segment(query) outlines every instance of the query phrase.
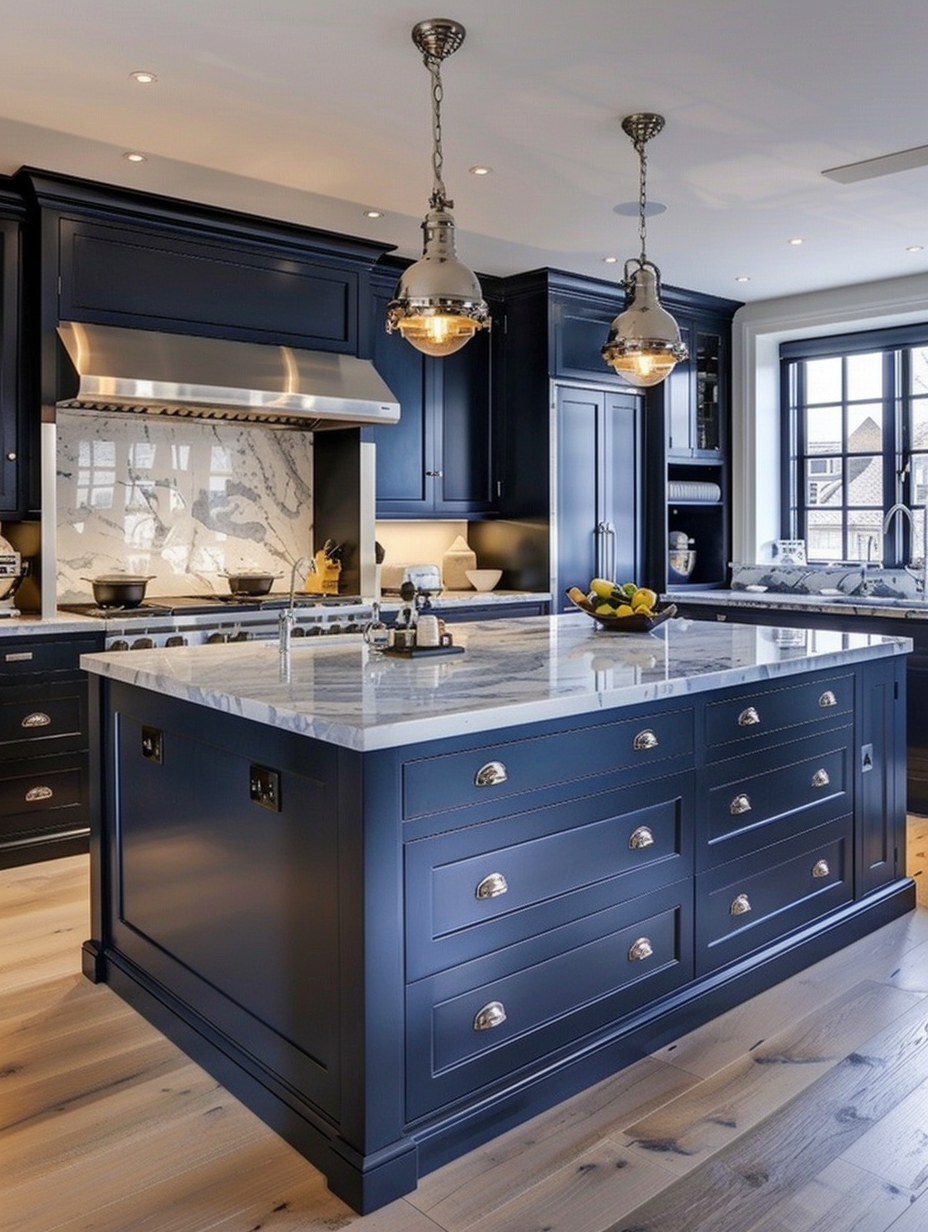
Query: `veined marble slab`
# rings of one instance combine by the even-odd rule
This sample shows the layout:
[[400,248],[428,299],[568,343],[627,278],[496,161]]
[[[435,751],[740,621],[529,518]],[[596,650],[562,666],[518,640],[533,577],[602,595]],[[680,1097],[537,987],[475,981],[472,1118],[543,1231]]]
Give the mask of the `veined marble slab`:
[[275,643],[243,643],[83,656],[81,663],[89,672],[360,751],[399,746],[429,739],[502,729],[516,724],[587,714],[716,688],[769,680],[866,659],[908,653],[911,639],[813,630],[788,631],[804,635],[783,646],[776,636],[783,631],[766,627],[672,619],[650,634],[608,633],[580,614],[467,623],[454,626],[455,641],[467,647],[464,655],[410,661],[375,653],[360,639],[345,637],[293,647],[287,672]]
[[230,423],[151,416],[120,416],[61,409],[57,427],[57,602],[91,601],[88,576],[118,572],[151,576],[147,597],[228,592],[224,571],[268,572],[288,579],[293,562],[308,554],[313,543],[312,434]]
[[821,614],[875,616],[894,618],[903,621],[928,622],[928,604],[911,598],[897,598],[861,595],[850,595],[843,599],[817,594],[759,593],[736,590],[717,589],[701,591],[694,589],[666,594],[663,598],[668,601],[694,605],[773,609]]

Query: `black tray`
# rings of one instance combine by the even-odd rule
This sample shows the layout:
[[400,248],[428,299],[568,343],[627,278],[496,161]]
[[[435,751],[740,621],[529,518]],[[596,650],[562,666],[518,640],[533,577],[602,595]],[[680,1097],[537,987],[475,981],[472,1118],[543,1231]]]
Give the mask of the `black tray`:
[[433,647],[424,646],[406,647],[386,647],[383,652],[385,655],[407,659],[432,657],[461,654],[465,652],[465,647],[460,645],[448,645]]

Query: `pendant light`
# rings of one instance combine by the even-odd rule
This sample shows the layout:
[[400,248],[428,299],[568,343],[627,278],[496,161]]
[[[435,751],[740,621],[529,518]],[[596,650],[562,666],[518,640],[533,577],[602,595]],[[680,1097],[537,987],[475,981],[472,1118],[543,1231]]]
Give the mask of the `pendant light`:
[[406,270],[399,280],[394,298],[387,307],[387,331],[397,330],[417,349],[429,355],[446,356],[462,348],[478,330],[490,326],[488,311],[477,276],[456,258],[454,220],[450,212],[454,204],[447,196],[442,177],[441,117],[442,87],[440,70],[442,61],[463,45],[465,28],[451,19],[435,18],[418,23],[412,30],[413,41],[422,53],[431,77],[433,132],[433,186],[429,210],[422,224],[424,235],[423,257]]
[[651,113],[640,113],[626,116],[622,122],[623,131],[630,137],[639,157],[639,235],[641,246],[640,256],[625,263],[624,285],[626,292],[626,308],[613,320],[607,341],[600,351],[603,357],[627,383],[640,387],[656,386],[669,375],[676,363],[687,358],[688,353],[675,320],[660,304],[660,271],[646,256],[646,142],[663,130],[664,117]]

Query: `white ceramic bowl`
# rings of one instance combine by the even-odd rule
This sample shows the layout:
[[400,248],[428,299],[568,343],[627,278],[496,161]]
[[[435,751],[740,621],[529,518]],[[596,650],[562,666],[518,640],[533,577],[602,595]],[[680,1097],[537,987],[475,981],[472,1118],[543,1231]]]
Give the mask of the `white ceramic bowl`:
[[465,571],[466,576],[475,590],[483,592],[490,591],[499,583],[503,571],[499,569],[477,569]]

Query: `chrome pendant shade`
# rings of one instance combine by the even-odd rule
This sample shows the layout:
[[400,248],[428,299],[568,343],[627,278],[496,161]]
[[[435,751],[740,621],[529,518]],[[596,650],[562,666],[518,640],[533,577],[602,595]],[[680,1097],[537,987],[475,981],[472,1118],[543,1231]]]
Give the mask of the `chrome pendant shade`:
[[623,282],[626,292],[626,307],[613,321],[606,344],[602,348],[601,355],[626,382],[637,387],[655,386],[665,380],[677,363],[688,358],[688,350],[683,342],[676,321],[660,304],[660,271],[646,256],[646,142],[661,131],[664,125],[664,118],[651,112],[626,116],[621,127],[632,140],[639,157],[639,236],[641,243],[641,255],[626,262]]
[[433,145],[433,186],[429,210],[422,224],[424,240],[422,257],[405,271],[399,280],[394,298],[387,307],[387,331],[398,330],[416,349],[433,356],[449,355],[462,348],[480,328],[489,328],[490,319],[478,279],[456,256],[454,221],[442,177],[441,116],[442,87],[440,73],[441,62],[460,47],[465,37],[464,27],[450,19],[434,18],[419,23],[413,28],[412,39],[421,52],[432,79]]

